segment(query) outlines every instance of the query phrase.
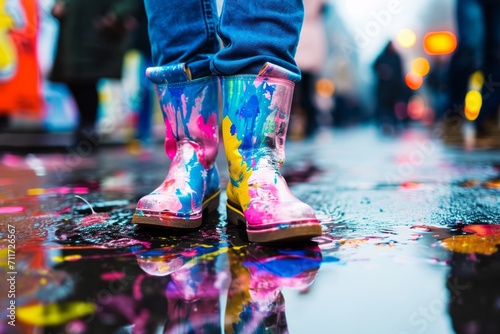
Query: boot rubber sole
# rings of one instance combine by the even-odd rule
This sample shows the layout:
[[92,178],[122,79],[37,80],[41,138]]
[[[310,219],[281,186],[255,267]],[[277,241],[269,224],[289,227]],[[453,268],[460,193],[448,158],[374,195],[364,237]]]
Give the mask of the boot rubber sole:
[[[132,217],[132,223],[137,224],[158,226],[181,229],[192,229],[199,228],[202,223],[202,216],[203,214],[207,215],[217,210],[220,202],[220,190],[219,190],[206,198],[203,202],[201,212],[197,214],[189,216],[178,216],[170,213],[153,211],[141,210],[136,210],[136,213]],[[139,215],[138,211],[143,212]]]
[[233,203],[228,200],[226,205],[227,211],[227,218],[228,222],[237,226],[245,226],[249,241],[259,243],[271,243],[292,242],[305,241],[318,236],[322,236],[322,230],[318,220],[314,219],[295,220],[288,222],[283,222],[270,227],[266,227],[259,229],[249,229],[245,216],[241,207]]

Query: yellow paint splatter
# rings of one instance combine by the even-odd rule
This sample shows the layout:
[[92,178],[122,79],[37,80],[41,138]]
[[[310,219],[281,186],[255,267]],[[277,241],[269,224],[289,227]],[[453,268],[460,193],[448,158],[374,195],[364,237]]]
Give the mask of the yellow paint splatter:
[[185,263],[189,266],[195,264],[199,261],[204,260],[212,260],[216,258],[218,256],[227,252],[228,251],[228,247],[222,247],[212,252],[201,255],[197,257],[194,257]]
[[[1,249],[0,250],[0,258],[3,259],[7,259],[8,257],[8,248],[3,248]],[[7,268],[8,262],[8,261],[4,260],[6,261],[0,261],[0,268],[5,267],[3,268]]]
[[61,263],[65,261],[69,261],[68,262],[80,260],[82,257],[83,256],[76,254],[78,255],[68,255],[64,257],[58,256],[56,256],[52,257],[52,261],[57,263]]
[[17,316],[20,321],[30,325],[41,326],[53,326],[63,324],[69,321],[91,314],[95,312],[95,306],[93,303],[85,302],[69,302],[71,303],[59,304],[52,304],[44,305],[40,304],[27,306],[22,306],[17,309]]
[[45,193],[45,189],[41,188],[32,188],[27,190],[27,194],[30,196],[36,196],[41,195]]
[[473,253],[487,255],[492,255],[498,251],[498,245],[500,245],[500,234],[494,234],[492,235],[466,235],[454,236],[446,239],[442,241],[442,246],[447,249],[454,252],[471,254]]
[[69,261],[69,262],[78,260],[82,258],[82,256],[80,255],[69,255],[64,257],[64,261]]
[[248,167],[246,163],[243,162],[243,158],[237,149],[241,144],[237,137],[231,135],[231,128],[233,124],[227,115],[222,121],[222,125],[224,137],[224,143],[226,150],[227,159],[232,163],[229,167],[229,173],[231,178],[239,181],[239,187],[235,187],[229,181],[227,188],[227,195],[230,200],[237,203],[244,209],[248,208],[250,201],[248,182],[252,172]]
[[500,189],[500,179],[494,179],[492,180],[486,181],[484,184],[485,187],[491,189]]

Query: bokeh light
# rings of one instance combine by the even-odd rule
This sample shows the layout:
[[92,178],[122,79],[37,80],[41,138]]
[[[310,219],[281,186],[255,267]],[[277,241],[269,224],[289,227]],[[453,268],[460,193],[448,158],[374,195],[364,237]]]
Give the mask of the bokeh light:
[[482,105],[482,96],[480,92],[476,90],[471,90],[466,94],[465,101],[465,114],[466,118],[470,121],[474,121],[479,115]]
[[421,58],[416,58],[412,63],[411,67],[413,72],[421,76],[424,76],[428,74],[430,70],[430,65],[427,59],[420,57]]
[[479,71],[475,71],[470,77],[469,82],[469,89],[474,90],[480,91],[484,83],[484,76],[482,71],[478,70]]
[[418,96],[413,96],[410,100],[408,104],[408,116],[413,120],[419,120],[423,118],[425,114],[425,103],[422,97]]
[[323,79],[319,79],[316,83],[316,90],[318,94],[319,95],[323,97],[332,97],[335,91],[335,85],[330,79],[322,78]]
[[410,29],[403,29],[398,32],[396,39],[399,45],[405,48],[409,48],[415,45],[416,41],[417,38],[415,33]]
[[427,106],[424,111],[424,114],[420,121],[421,121],[421,123],[427,126],[431,126],[435,122],[435,118],[436,114],[434,109],[428,106]]
[[417,90],[422,86],[423,82],[423,77],[420,75],[412,71],[413,72],[409,72],[405,77],[405,81],[408,87],[413,90]]
[[437,32],[431,32],[425,35],[424,40],[424,49],[427,54],[432,55],[444,55],[452,53],[456,49],[457,45],[457,39],[455,35],[451,32],[447,31],[439,31]]

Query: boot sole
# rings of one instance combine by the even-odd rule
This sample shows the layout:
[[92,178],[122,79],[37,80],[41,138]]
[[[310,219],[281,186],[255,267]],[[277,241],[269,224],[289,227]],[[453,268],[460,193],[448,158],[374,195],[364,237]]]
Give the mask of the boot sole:
[[202,204],[202,209],[201,213],[195,215],[182,217],[174,215],[169,215],[162,212],[147,212],[144,214],[139,214],[136,212],[132,217],[132,223],[137,224],[158,226],[181,229],[192,229],[201,227],[203,215],[207,215],[217,210],[220,202],[220,189],[218,191],[204,200]]
[[[290,221],[281,225],[286,225],[293,224],[293,226],[288,226],[285,228],[274,227],[255,230],[246,229],[249,241],[259,243],[295,242],[309,240],[314,237],[321,236],[322,234],[322,230],[318,220],[312,219],[308,219],[306,220]],[[237,226],[243,226],[247,227],[247,222],[242,209],[237,205],[228,201],[226,205],[227,211],[227,218],[228,222]]]

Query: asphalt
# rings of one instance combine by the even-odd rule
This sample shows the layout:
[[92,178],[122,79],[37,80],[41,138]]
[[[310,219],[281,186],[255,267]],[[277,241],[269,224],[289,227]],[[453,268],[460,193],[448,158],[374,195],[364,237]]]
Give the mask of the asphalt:
[[[218,213],[205,218],[202,229],[183,232],[140,227],[130,223],[137,200],[155,188],[165,177],[169,164],[160,144],[144,149],[135,145],[104,145],[97,150],[64,146],[56,151],[5,149],[0,155],[0,244],[2,283],[0,316],[2,333],[320,333],[500,333],[500,155],[498,150],[475,150],[447,147],[433,132],[423,128],[410,128],[398,136],[383,136],[373,126],[359,128],[326,130],[313,139],[287,142],[287,157],[282,172],[297,197],[311,205],[322,223],[323,235],[306,244],[261,246],[247,242],[244,230],[228,225],[226,220],[224,191]],[[223,186],[228,182],[225,159],[221,149],[218,160]]]

